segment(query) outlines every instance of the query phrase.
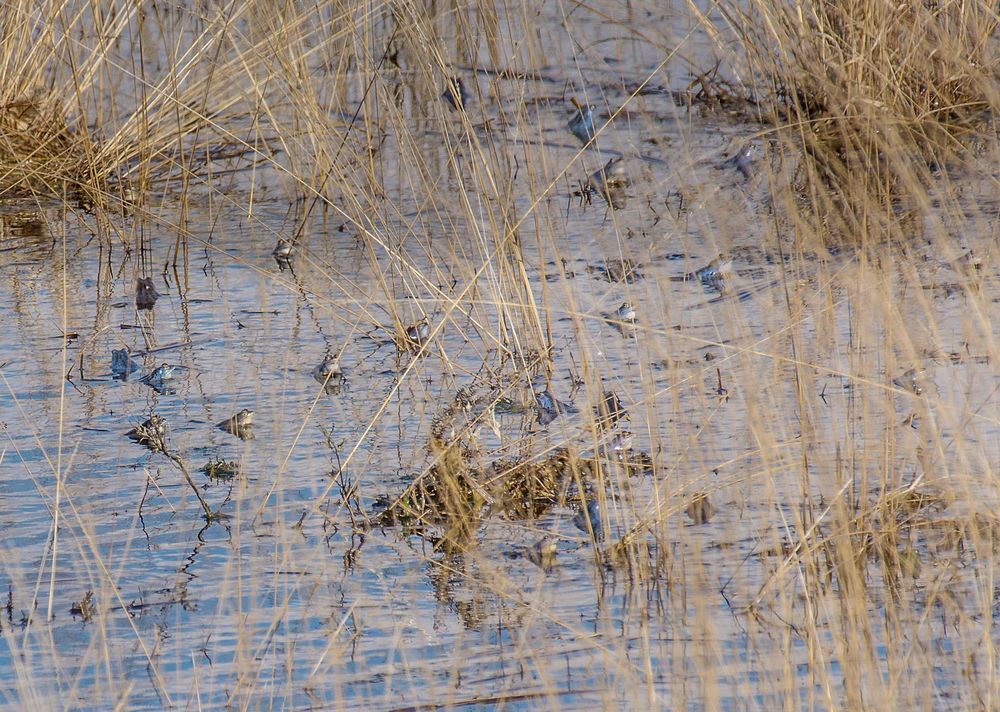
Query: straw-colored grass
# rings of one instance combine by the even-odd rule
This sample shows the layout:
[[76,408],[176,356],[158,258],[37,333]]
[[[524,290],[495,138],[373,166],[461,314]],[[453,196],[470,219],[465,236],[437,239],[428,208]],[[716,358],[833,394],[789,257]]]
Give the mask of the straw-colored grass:
[[[867,1],[722,3],[706,15],[692,4],[372,4],[246,0],[180,3],[11,1],[0,14],[0,199],[40,217],[56,242],[37,289],[11,286],[25,353],[35,353],[58,404],[39,418],[21,398],[0,407],[10,446],[0,445],[3,479],[32,478],[53,526],[36,552],[9,545],[0,574],[12,593],[0,627],[0,657],[12,668],[4,699],[14,706],[249,706],[402,708],[427,704],[562,708],[995,708],[1000,693],[994,620],[998,518],[995,300],[1000,266],[996,234],[996,10],[986,4]],[[119,285],[161,273],[183,303],[175,319],[138,312],[135,325],[151,352],[170,328],[184,344],[199,397],[173,413],[177,435],[148,457],[135,520],[107,534],[107,507],[79,477],[139,459],[93,451],[91,423],[137,405],[88,401],[78,414],[71,388],[86,394],[121,314],[82,284]],[[241,450],[246,461],[206,454],[195,431],[220,382],[280,422]],[[318,343],[346,364],[344,390],[305,382]],[[223,266],[255,284],[261,308],[249,315],[227,299]],[[294,304],[249,343],[239,333],[283,298]],[[564,127],[583,108],[595,106],[595,137],[583,144]],[[81,334],[55,356],[40,323]],[[222,348],[192,314],[202,308],[225,325]],[[724,152],[747,142],[760,149],[752,163],[723,162]],[[575,408],[539,409],[534,395],[545,385]],[[273,266],[258,259],[280,237],[295,254]],[[614,165],[619,196],[587,189]],[[695,270],[721,254],[717,290]],[[205,486],[195,473],[205,459],[226,472]],[[19,459],[17,434],[29,438],[44,456]],[[151,571],[169,554],[179,561],[167,575]],[[616,312],[626,299],[639,307],[635,321]],[[20,388],[0,364],[5,397]],[[613,449],[625,427],[638,445]],[[63,609],[82,621],[67,629]]]
[[994,8],[978,2],[890,2],[885,0],[839,1],[811,3],[759,2],[726,6],[725,15],[738,40],[739,70],[751,83],[762,118],[771,123],[786,155],[798,158],[793,168],[801,195],[835,236],[851,241],[883,236],[899,237],[888,213],[894,200],[919,201],[926,195],[933,172],[961,166],[977,150],[978,138],[1000,104],[996,83],[997,62],[996,41],[997,15]]

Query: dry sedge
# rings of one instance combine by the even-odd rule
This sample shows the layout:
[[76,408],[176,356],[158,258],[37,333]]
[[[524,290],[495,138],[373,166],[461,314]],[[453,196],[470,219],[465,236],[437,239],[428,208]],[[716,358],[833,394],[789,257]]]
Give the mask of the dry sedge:
[[580,3],[139,2],[135,0],[10,0],[0,15],[0,479],[6,547],[0,563],[0,652],[6,700],[14,707],[381,709],[990,709],[1000,707],[998,594],[1000,407],[997,86],[997,9],[978,2],[860,0]]

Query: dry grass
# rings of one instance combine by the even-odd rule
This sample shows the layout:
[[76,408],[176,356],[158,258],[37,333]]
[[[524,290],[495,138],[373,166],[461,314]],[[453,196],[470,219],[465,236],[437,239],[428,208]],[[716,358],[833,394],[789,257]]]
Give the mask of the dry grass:
[[[993,708],[999,696],[993,619],[998,527],[995,304],[1000,257],[993,247],[995,192],[996,13],[985,4],[857,2],[723,4],[712,17],[641,2],[631,7],[395,4],[234,2],[185,4],[14,0],[0,17],[0,197],[23,206],[68,205],[97,237],[91,249],[123,250],[129,285],[161,268],[184,294],[208,263],[232,263],[298,301],[328,350],[352,365],[343,394],[315,387],[306,403],[287,407],[284,391],[255,391],[295,425],[258,463],[212,457],[203,470],[224,472],[230,490],[199,492],[191,474],[200,443],[174,441],[169,463],[154,453],[143,499],[172,502],[159,542],[189,530],[194,549],[175,574],[160,627],[149,629],[122,582],[145,570],[138,520],[124,545],[99,539],[68,473],[81,466],[58,445],[40,498],[73,536],[46,541],[44,554],[1,570],[14,583],[1,638],[14,673],[6,699],[41,708],[69,693],[111,706],[195,705],[190,678],[208,655],[170,637],[192,628],[225,646],[202,689],[210,705],[369,706],[434,703],[559,707]],[[79,668],[45,621],[61,577],[73,583],[69,610],[85,622]],[[627,205],[572,204],[618,153],[625,154]],[[764,148],[752,168],[707,167],[724,149],[702,120]],[[180,468],[208,513],[226,508],[232,519],[205,522],[160,486]],[[700,266],[663,257],[734,258],[713,299],[701,299]],[[380,390],[358,379],[368,350],[392,353],[391,384]],[[61,254],[63,331],[95,319],[69,298],[73,259]],[[294,242],[295,260],[268,270],[252,259],[250,243]],[[595,105],[597,137],[583,148],[564,128],[579,106]],[[296,448],[319,428],[328,458],[320,485]],[[352,417],[350,438],[341,442],[315,415],[331,398]],[[188,576],[214,534],[232,543],[210,569]],[[543,383],[576,406],[547,415],[534,400]],[[191,596],[200,576],[216,590],[214,619]],[[622,394],[631,422],[608,422],[610,390]],[[252,237],[236,250],[214,237],[240,223]],[[461,109],[441,97],[456,75],[469,91]],[[722,64],[691,54],[692,37],[709,38]],[[108,324],[101,321],[78,356],[81,369]],[[615,451],[612,438],[627,426],[638,444]],[[405,481],[384,476],[393,444]],[[624,298],[641,307],[634,322],[615,313]],[[11,416],[33,434],[32,417],[12,406]],[[142,323],[149,348],[157,345],[153,321]],[[685,91],[669,73],[695,76]],[[588,501],[602,513],[587,525]]]
[[874,1],[817,2],[809,4],[758,2],[730,7],[725,12],[747,66],[738,68],[751,78],[761,117],[773,125],[783,154],[799,158],[794,169],[799,195],[813,208],[817,229],[849,242],[876,237],[901,238],[891,214],[893,202],[903,198],[905,206],[925,198],[934,172],[958,168],[977,152],[981,137],[1000,101],[996,85],[996,11],[987,5],[974,2],[927,3]]

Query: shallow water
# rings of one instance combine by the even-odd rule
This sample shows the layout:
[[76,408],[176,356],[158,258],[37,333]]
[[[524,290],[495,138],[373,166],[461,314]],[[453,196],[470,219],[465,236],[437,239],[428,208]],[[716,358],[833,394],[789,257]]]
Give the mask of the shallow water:
[[[995,371],[986,309],[997,301],[998,266],[988,231],[998,206],[970,170],[968,228],[953,254],[916,239],[912,261],[886,245],[878,269],[862,251],[793,253],[787,235],[776,239],[767,175],[751,180],[721,163],[731,138],[754,137],[761,127],[679,107],[664,93],[643,96],[584,153],[564,126],[571,113],[558,93],[575,78],[555,60],[523,100],[538,123],[503,137],[534,162],[521,168],[514,192],[520,263],[497,247],[492,199],[475,188],[475,156],[454,117],[408,93],[413,145],[390,137],[382,148],[385,210],[355,224],[317,210],[306,223],[290,270],[271,256],[277,237],[293,233],[287,199],[257,199],[250,220],[244,206],[193,198],[184,215],[169,201],[154,206],[157,220],[122,219],[125,235],[142,227],[141,250],[96,237],[91,216],[22,207],[3,215],[0,248],[0,422],[0,530],[4,535],[0,590],[11,591],[0,641],[0,685],[8,703],[41,706],[241,706],[407,708],[423,705],[709,709],[852,706],[852,691],[827,687],[849,666],[868,665],[874,686],[906,693],[898,637],[885,629],[874,605],[870,658],[841,644],[834,595],[802,589],[780,546],[799,541],[800,512],[811,507],[821,526],[838,496],[878,497],[881,485],[865,473],[889,471],[888,482],[947,488],[955,498],[940,519],[992,508],[998,452]],[[653,472],[630,477],[609,457],[606,484],[596,484],[612,543],[640,519],[653,519],[644,567],[615,567],[573,523],[574,502],[557,503],[535,520],[485,517],[462,553],[445,553],[414,529],[355,526],[431,466],[430,427],[464,385],[484,389],[483,369],[512,373],[500,352],[535,347],[551,333],[553,394],[579,409],[541,426],[530,408],[478,433],[483,461],[516,454],[537,458],[562,445],[589,456],[598,448],[589,414],[610,388],[628,408],[635,449],[652,457]],[[933,552],[945,534],[930,527],[913,542],[925,569],[900,595],[913,614],[958,613],[954,627],[920,626],[910,642],[915,659],[939,650],[934,707],[969,704],[976,689],[961,670],[980,636],[996,640],[996,625],[975,619],[977,589],[969,576],[936,568]],[[599,17],[577,18],[581,38],[605,42],[586,65],[587,86],[605,99],[625,69],[644,77],[663,57],[653,46],[608,41]],[[167,420],[169,449],[183,459],[206,502],[230,516],[209,526],[175,464],[124,436],[154,412]],[[626,155],[631,179],[626,207],[610,213],[599,195],[584,204],[573,190],[613,155]],[[433,332],[423,353],[396,348],[392,312],[406,325],[427,315]],[[734,261],[724,288],[682,278],[721,254]],[[339,353],[347,382],[328,394],[310,372],[329,353]],[[241,440],[215,426],[246,407],[256,412],[252,439]],[[530,562],[526,551],[546,533],[557,540],[556,564],[549,572]],[[133,293],[139,276],[151,276],[161,296],[151,310],[136,310]],[[142,368],[122,381],[111,375],[111,352],[128,347]],[[717,513],[701,525],[684,515],[692,496],[709,492]],[[910,367],[926,370],[927,392],[918,396],[890,384]],[[197,469],[215,459],[239,461],[240,476],[210,480]],[[164,361],[178,369],[162,393],[139,380]],[[600,272],[622,258],[638,266],[635,281],[607,281]],[[529,285],[519,304],[501,285],[515,262]],[[607,318],[627,299],[639,313],[636,328],[616,328]],[[951,264],[968,248],[986,259],[971,277]],[[810,616],[820,620],[821,639],[803,640],[794,627]],[[415,189],[407,152],[422,155],[422,187]],[[254,190],[279,192],[280,175],[263,175]],[[872,601],[889,602],[886,584],[872,577]],[[93,590],[96,614],[70,613]],[[348,510],[341,486],[354,487],[361,512]],[[931,592],[940,584],[955,598],[947,608]],[[508,394],[531,402],[526,378]],[[672,89],[688,84],[681,74],[662,79]],[[182,220],[187,251],[175,252]],[[484,144],[501,138],[472,129]],[[233,174],[234,193],[249,178]]]

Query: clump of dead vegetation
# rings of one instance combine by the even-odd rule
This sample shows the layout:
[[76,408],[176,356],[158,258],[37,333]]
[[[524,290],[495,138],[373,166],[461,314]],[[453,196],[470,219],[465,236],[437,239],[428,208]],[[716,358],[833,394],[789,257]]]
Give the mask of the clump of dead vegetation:
[[87,158],[92,149],[87,137],[74,130],[67,124],[65,107],[56,96],[40,90],[31,95],[14,99],[0,106],[0,194],[79,195],[82,186],[87,185],[88,163]]
[[[587,456],[569,444],[541,452],[533,452],[534,438],[525,438],[518,454],[499,457],[481,447],[480,433],[485,427],[500,432],[494,409],[504,393],[494,388],[480,391],[471,386],[459,390],[453,400],[444,406],[432,423],[428,447],[432,463],[373,520],[376,525],[400,525],[417,529],[432,527],[441,537],[434,537],[453,546],[466,544],[472,540],[472,534],[485,517],[500,517],[513,521],[536,519],[556,505],[579,501],[581,493],[608,481],[604,468],[608,465],[598,456]],[[631,475],[648,471],[649,455],[629,450],[630,461],[620,460],[618,464]]]
[[919,194],[934,174],[972,150],[968,138],[999,104],[995,80],[997,15],[991,7],[973,2],[948,3],[832,0],[805,3],[761,2],[730,6],[725,12],[739,40],[763,118],[773,123],[785,156],[796,156],[786,168],[794,173],[799,195],[821,224],[839,234],[860,236],[872,225],[889,230],[889,221],[880,220],[892,200]]
[[[318,78],[293,76],[286,70],[299,61],[302,47],[339,32],[354,11],[350,4],[337,2],[299,9],[290,17],[270,3],[250,0],[227,7],[188,9],[183,4],[103,3],[68,2],[55,5],[29,0],[14,0],[0,19],[0,67],[0,199],[66,200],[90,213],[132,214],[136,202],[146,208],[154,195],[173,194],[186,201],[216,189],[219,181],[238,172],[264,165],[286,176],[291,192],[314,199],[333,187],[327,184],[336,162],[338,178],[360,159],[371,160],[377,130],[357,137],[345,115],[332,110],[322,98],[327,91],[342,92],[345,73],[333,73]],[[148,32],[153,36],[185,36],[188,44],[165,62],[159,46],[144,46],[138,38]],[[267,108],[272,101],[292,110],[278,113]],[[295,40],[274,41],[295,27]],[[350,61],[348,49],[342,48],[343,61]],[[246,26],[254,29],[247,34],[234,28]]]

